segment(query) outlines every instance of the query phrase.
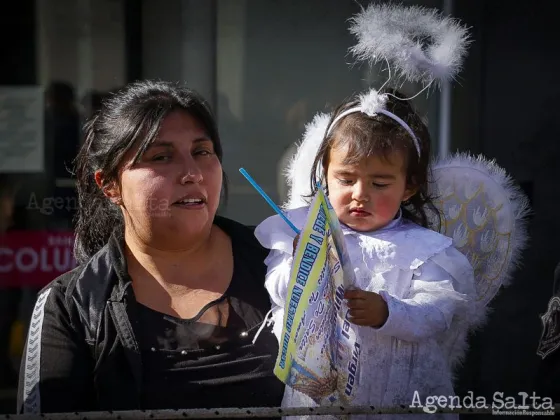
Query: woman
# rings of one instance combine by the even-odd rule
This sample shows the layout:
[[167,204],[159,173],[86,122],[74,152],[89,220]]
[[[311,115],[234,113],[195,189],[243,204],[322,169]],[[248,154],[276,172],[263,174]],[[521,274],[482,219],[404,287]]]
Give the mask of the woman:
[[268,329],[260,331],[271,306],[264,285],[266,251],[254,240],[253,229],[216,215],[225,182],[221,164],[222,150],[215,121],[205,102],[192,91],[168,83],[147,81],[130,85],[106,101],[100,111],[86,126],[86,140],[77,160],[79,205],[75,249],[79,267],[55,280],[40,293],[35,307],[20,376],[18,407],[20,413],[109,410],[276,406],[280,404],[283,387],[272,372],[278,349],[275,338]]

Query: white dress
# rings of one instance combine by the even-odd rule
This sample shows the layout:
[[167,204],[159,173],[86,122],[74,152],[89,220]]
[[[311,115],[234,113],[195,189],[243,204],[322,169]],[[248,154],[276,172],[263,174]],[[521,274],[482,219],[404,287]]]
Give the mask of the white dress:
[[[427,396],[444,396],[448,398],[454,395],[450,358],[441,342],[445,340],[452,321],[459,314],[466,313],[470,299],[474,296],[475,287],[473,270],[466,257],[453,247],[450,238],[398,217],[384,228],[373,232],[356,232],[342,225],[347,248],[354,271],[358,288],[378,293],[387,301],[389,313],[386,323],[380,329],[356,326],[362,345],[361,358],[360,385],[352,405],[371,405],[379,407],[411,406],[416,391],[423,405]],[[266,260],[268,271],[265,284],[273,305],[274,332],[279,339],[282,330],[283,312],[292,261],[294,233],[279,216],[272,216],[261,223],[254,233],[263,246],[271,250]],[[316,406],[310,397],[286,387],[283,403],[284,407]],[[287,217],[300,229],[305,223],[308,207],[288,211]],[[402,418],[412,420],[417,415],[405,414]],[[466,331],[457,338],[464,340]],[[445,418],[459,418],[454,415],[446,415]],[[371,418],[364,415],[350,418]],[[387,419],[394,419],[399,416],[391,415]]]

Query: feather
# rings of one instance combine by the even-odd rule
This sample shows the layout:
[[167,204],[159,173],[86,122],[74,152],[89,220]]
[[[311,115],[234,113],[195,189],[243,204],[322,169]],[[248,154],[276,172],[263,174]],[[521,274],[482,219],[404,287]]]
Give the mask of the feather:
[[373,116],[382,109],[385,109],[385,105],[388,99],[387,95],[381,94],[375,89],[372,89],[366,93],[360,95],[359,98],[361,108],[364,113],[370,116]]
[[385,4],[373,4],[351,19],[350,32],[357,37],[358,41],[350,50],[358,60],[373,62],[387,61],[392,65],[397,77],[413,82],[420,82],[426,85],[434,81],[436,85],[453,79],[460,70],[470,42],[468,30],[455,19],[443,16],[437,10],[416,6],[408,6]]
[[[313,163],[322,142],[324,138],[331,115],[323,113],[318,113],[311,122],[306,125],[302,142],[298,145],[297,149],[284,172],[289,189],[288,200],[283,206],[284,209],[292,209],[308,205],[306,198],[311,194],[311,174]],[[323,171],[321,166],[318,170],[319,174]]]

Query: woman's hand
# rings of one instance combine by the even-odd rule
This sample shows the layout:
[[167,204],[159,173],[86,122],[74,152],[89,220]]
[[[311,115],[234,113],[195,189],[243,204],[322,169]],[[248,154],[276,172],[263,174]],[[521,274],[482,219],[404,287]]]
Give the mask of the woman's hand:
[[389,315],[388,306],[384,299],[378,294],[374,292],[370,292],[356,289],[345,291],[345,298],[348,302],[348,306],[350,310],[349,314],[350,316],[349,321],[356,325],[378,328],[384,325]]

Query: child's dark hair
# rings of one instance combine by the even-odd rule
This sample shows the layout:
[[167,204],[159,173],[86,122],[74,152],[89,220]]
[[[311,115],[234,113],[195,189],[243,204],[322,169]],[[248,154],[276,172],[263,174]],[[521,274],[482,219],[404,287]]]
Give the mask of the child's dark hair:
[[[143,81],[130,84],[120,91],[104,100],[99,111],[84,126],[86,139],[76,159],[76,167],[78,202],[78,210],[76,220],[74,252],[76,260],[81,263],[86,261],[105,245],[113,233],[121,235],[124,231],[123,217],[120,208],[106,197],[96,183],[94,177],[95,171],[102,170],[105,183],[118,182],[118,174],[124,162],[125,155],[134,147],[139,146],[132,163],[136,163],[157,136],[163,121],[168,114],[176,110],[183,110],[194,118],[203,126],[212,142],[218,159],[222,162],[222,148],[215,119],[206,101],[195,92],[176,84],[158,81]],[[223,189],[227,196],[227,180],[224,173]]]
[[[311,181],[312,195],[316,194],[318,181],[322,184],[326,176],[329,163],[329,156],[331,149],[335,146],[348,145],[347,164],[353,164],[373,155],[388,159],[393,152],[403,153],[406,167],[406,181],[408,186],[416,188],[417,192],[406,202],[401,206],[404,217],[424,227],[428,227],[433,220],[428,217],[427,210],[433,213],[438,219],[436,223],[441,223],[440,215],[433,203],[428,191],[430,153],[430,145],[431,141],[428,129],[414,110],[408,100],[397,99],[405,97],[396,90],[388,90],[388,99],[385,105],[385,109],[399,117],[410,127],[420,144],[421,154],[420,158],[410,134],[398,123],[387,115],[379,114],[372,117],[360,112],[354,112],[344,117],[333,126],[329,133],[325,135],[313,164]],[[337,116],[346,110],[359,105],[358,98],[352,98],[338,106],[329,122],[329,128]],[[320,180],[317,174],[317,170],[321,164],[324,169]]]

